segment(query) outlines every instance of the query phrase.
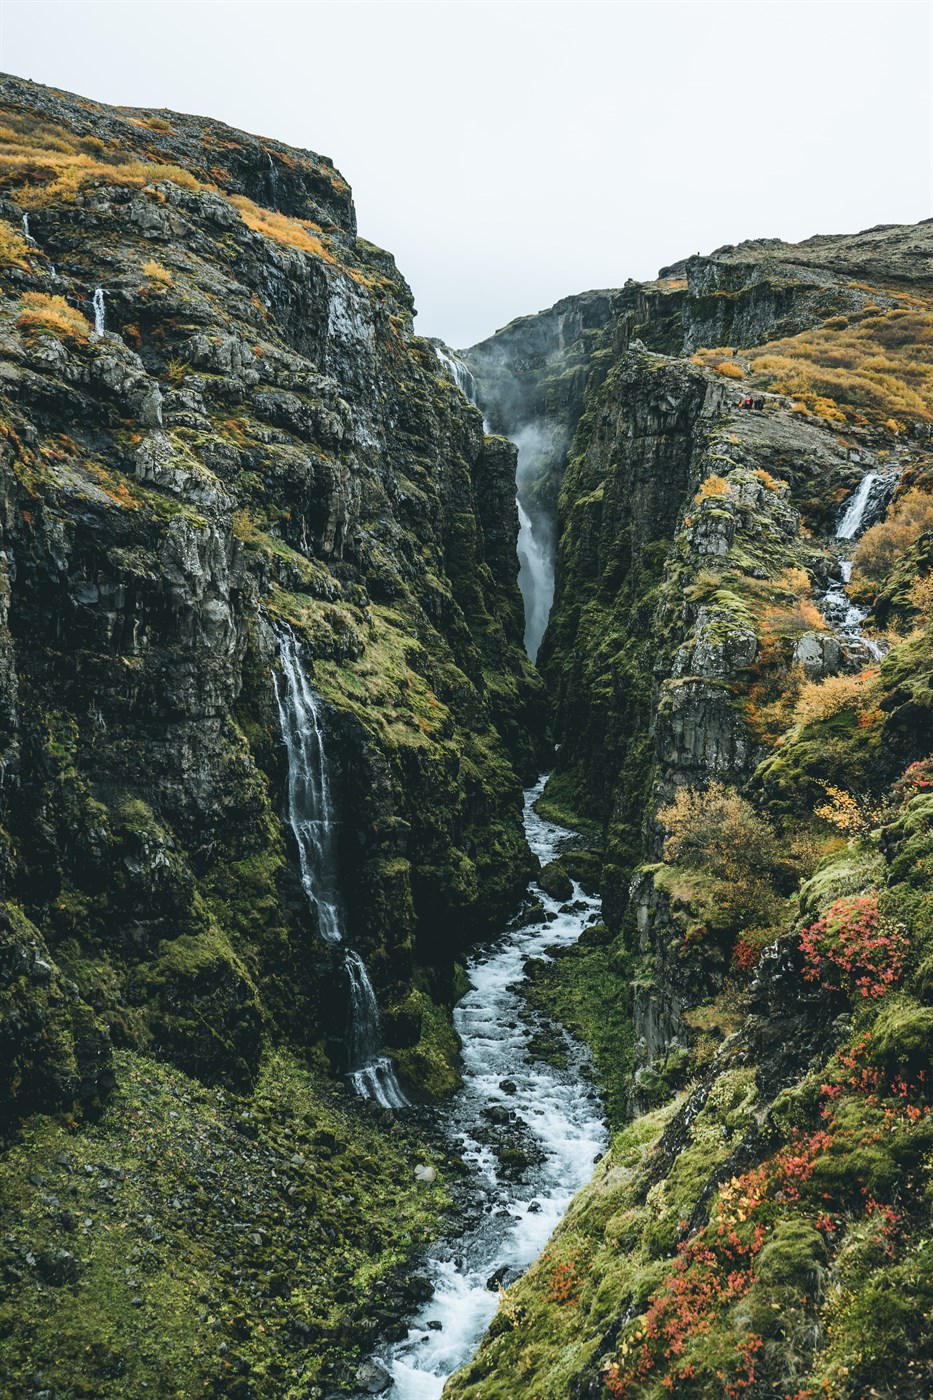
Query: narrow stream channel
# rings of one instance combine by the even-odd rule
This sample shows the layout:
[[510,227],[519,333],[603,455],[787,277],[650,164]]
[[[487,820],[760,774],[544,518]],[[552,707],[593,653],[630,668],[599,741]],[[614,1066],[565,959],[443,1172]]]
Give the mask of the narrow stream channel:
[[[440,1111],[438,1124],[454,1153],[462,1157],[472,1174],[475,1209],[463,1234],[435,1245],[425,1267],[435,1292],[412,1322],[407,1336],[379,1358],[393,1380],[384,1394],[394,1400],[437,1400],[448,1377],[471,1357],[497,1308],[496,1278],[508,1284],[538,1256],[577,1191],[591,1178],[594,1162],[606,1150],[607,1134],[598,1097],[583,1073],[586,1051],[566,1034],[566,1068],[554,1068],[533,1057],[528,1045],[536,1027],[528,1022],[519,985],[526,958],[544,956],[549,948],[573,944],[597,915],[599,901],[576,888],[566,905],[532,887],[550,917],[549,922],[506,932],[497,940],[478,949],[467,968],[472,988],[454,1010],[454,1021],[463,1043],[463,1089]],[[525,793],[524,826],[531,848],[544,864],[556,857],[571,834],[539,817],[533,808],[544,787],[544,778]],[[514,1151],[531,1161],[516,1170]]]

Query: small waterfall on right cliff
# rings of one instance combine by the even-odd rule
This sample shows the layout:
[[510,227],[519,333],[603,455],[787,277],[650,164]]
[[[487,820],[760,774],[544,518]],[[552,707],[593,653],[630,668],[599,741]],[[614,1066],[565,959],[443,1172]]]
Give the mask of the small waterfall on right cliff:
[[433,342],[436,355],[452,377],[454,381],[470,402],[477,406],[475,382],[473,374],[466,365],[455,353],[438,341]]
[[105,294],[103,288],[97,287],[94,291],[92,299],[92,305],[94,314],[95,328],[95,336],[100,337],[104,335],[105,331]]
[[343,945],[343,967],[348,989],[348,1077],[357,1092],[389,1109],[408,1106],[389,1057],[381,1054],[382,1032],[377,999],[363,959],[355,950],[345,945],[338,884],[334,816],[321,701],[310,686],[301,661],[299,645],[294,633],[285,626],[276,629],[282,671],[273,674],[282,735],[288,756],[288,818],[298,846],[302,887],[317,913],[321,934],[330,945]]
[[[864,653],[874,660],[880,660],[887,649],[885,645],[863,635],[861,625],[869,611],[861,607],[849,597],[846,590],[852,575],[854,550],[849,550],[839,561],[841,578],[830,585],[822,597],[821,606],[827,621],[853,654]],[[899,471],[895,469],[883,473],[875,470],[868,471],[843,506],[834,534],[836,541],[855,543],[867,528],[882,517],[897,483]]]

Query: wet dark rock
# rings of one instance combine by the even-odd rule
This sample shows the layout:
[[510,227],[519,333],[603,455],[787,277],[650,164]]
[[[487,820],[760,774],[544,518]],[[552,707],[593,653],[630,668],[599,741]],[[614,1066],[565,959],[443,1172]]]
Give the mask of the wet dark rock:
[[491,1123],[499,1125],[507,1125],[512,1115],[508,1109],[500,1105],[494,1104],[483,1110],[483,1114]]
[[515,921],[515,926],[520,928],[532,926],[543,923],[547,921],[547,917],[543,904],[537,903],[531,906],[520,914]]
[[36,1267],[39,1274],[46,1283],[58,1287],[75,1282],[79,1275],[80,1269],[78,1261],[70,1251],[63,1249],[56,1250],[44,1250],[36,1258]]
[[381,1394],[388,1390],[392,1383],[392,1376],[379,1361],[373,1359],[365,1362],[359,1367],[356,1373],[356,1384],[364,1394],[373,1395]]

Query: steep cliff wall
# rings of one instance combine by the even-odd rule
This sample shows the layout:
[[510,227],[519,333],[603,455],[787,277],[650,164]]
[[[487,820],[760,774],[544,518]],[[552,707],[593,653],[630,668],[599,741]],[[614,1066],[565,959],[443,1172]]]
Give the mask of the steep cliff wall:
[[[538,1263],[504,1299],[481,1354],[447,1387],[451,1396],[507,1397],[517,1383],[548,1396],[923,1395],[933,1364],[923,1321],[930,1303],[929,1229],[930,895],[929,489],[933,485],[930,224],[799,245],[751,244],[666,269],[657,283],[623,288],[615,303],[613,363],[591,385],[560,491],[557,598],[540,662],[553,697],[558,759],[542,808],[575,824],[599,862],[610,941],[598,964],[606,1009],[628,988],[632,1040],[629,1112],[632,1118]],[[836,540],[843,505],[867,478],[897,484],[889,522],[855,551],[855,585],[877,610],[866,622],[833,610],[855,547]],[[870,629],[880,618],[900,620],[884,637]]]
[[[412,294],[389,256],[358,238],[350,189],[328,160],[197,117],[112,108],[8,78],[2,84],[3,153],[0,157],[0,449],[3,912],[0,916],[0,1130],[13,1140],[0,1174],[5,1218],[20,1222],[5,1242],[3,1389],[13,1394],[35,1373],[62,1395],[76,1385],[135,1396],[141,1388],[255,1395],[340,1375],[345,1362],[406,1298],[405,1264],[447,1201],[442,1186],[420,1187],[411,1172],[425,1145],[352,1105],[327,1072],[346,1058],[347,990],[303,892],[286,808],[287,770],[273,683],[283,625],[297,634],[311,683],[323,698],[348,940],[363,952],[382,1007],[384,1032],[413,1089],[439,1094],[456,1084],[456,1039],[446,1018],[461,948],[510,913],[532,865],[521,826],[521,781],[537,773],[544,722],[542,684],[525,659],[515,564],[514,449],[491,438],[413,328]],[[80,1174],[81,1244],[72,1240],[73,1212],[48,1215],[47,1196]],[[63,1179],[34,1189],[36,1150]],[[126,1260],[114,1260],[105,1242],[111,1229],[128,1230]],[[162,1343],[155,1359],[144,1340],[150,1307]]]
[[[315,683],[332,707],[351,939],[366,950],[398,1044],[417,1039],[419,1016],[412,994],[413,957],[443,971],[461,940],[504,914],[529,868],[518,817],[518,777],[534,771],[540,687],[522,656],[510,509],[514,458],[503,443],[485,443],[480,418],[448,384],[430,347],[413,335],[411,295],[389,257],[357,239],[350,191],[328,161],[191,117],[113,111],[8,79],[2,94],[10,134],[4,161],[3,516],[8,582],[5,646],[7,893],[17,904],[10,937],[51,969],[28,1014],[44,1000],[77,1058],[83,1094],[94,1092],[92,1021],[127,1043],[147,1043],[189,1071],[243,1085],[255,1074],[265,1027],[278,1026],[306,1041],[341,1033],[339,998],[320,994],[331,976],[296,888],[282,817],[284,767],[272,696],[276,618],[305,637]],[[44,1073],[24,1059],[18,1105],[28,1107]],[[59,969],[80,989],[72,1012],[57,1007]],[[94,330],[94,291],[105,328]]]

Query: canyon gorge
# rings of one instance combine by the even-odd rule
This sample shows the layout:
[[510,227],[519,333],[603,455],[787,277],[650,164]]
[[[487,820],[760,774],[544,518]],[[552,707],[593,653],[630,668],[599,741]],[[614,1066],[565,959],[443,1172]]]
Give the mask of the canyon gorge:
[[928,1397],[933,1380],[933,221],[785,243],[768,237],[686,258],[648,281],[572,295],[468,348],[418,336],[412,292],[391,256],[359,235],[350,188],[330,159],[179,112],[119,108],[4,76],[0,144],[0,1391],[24,1400],[103,1396],[590,1400],[618,1397]]

